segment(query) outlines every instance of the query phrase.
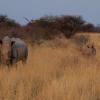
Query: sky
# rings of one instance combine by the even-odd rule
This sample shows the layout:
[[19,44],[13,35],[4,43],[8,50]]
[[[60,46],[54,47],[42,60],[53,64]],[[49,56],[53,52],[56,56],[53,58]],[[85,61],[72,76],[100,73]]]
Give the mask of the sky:
[[29,19],[29,20],[34,19],[36,19],[46,15],[55,15],[53,16],[60,15],[58,16],[63,15],[79,15],[83,17],[83,19],[96,25],[100,24],[100,0],[0,0],[0,14],[2,14],[6,15],[10,18],[14,19],[15,20],[19,23],[23,25],[27,23],[27,21],[23,18],[25,17]]

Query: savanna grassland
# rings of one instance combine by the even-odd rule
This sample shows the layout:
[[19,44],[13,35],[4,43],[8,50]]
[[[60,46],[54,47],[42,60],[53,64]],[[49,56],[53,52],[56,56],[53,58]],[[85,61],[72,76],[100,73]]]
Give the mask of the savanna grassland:
[[95,56],[91,56],[83,55],[79,49],[80,47],[78,43],[76,41],[76,43],[71,39],[60,38],[56,38],[52,40],[48,40],[42,41],[41,45],[37,44],[31,45],[32,44],[28,43],[29,53],[28,60],[26,65],[22,65],[21,61],[18,63],[18,67],[13,66],[10,70],[5,66],[1,65],[0,70],[0,100],[100,100],[100,35],[98,34],[89,34],[90,43],[93,43],[96,49],[96,54]]

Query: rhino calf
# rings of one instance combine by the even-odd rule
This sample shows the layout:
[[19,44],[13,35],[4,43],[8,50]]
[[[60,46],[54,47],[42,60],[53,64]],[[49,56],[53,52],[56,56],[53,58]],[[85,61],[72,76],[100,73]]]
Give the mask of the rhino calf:
[[82,54],[87,56],[89,57],[93,56],[92,57],[96,55],[96,47],[95,49],[94,45],[86,45],[82,48],[81,49]]

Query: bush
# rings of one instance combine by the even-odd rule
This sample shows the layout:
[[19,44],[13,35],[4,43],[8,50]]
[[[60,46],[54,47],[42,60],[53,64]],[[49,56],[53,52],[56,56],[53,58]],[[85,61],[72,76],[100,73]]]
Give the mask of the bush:
[[62,33],[68,38],[69,38],[73,35],[78,31],[79,31],[81,25],[85,23],[85,22],[82,18],[81,16],[59,16],[61,17],[53,16],[47,16],[43,17],[35,21],[34,24],[35,24],[39,27],[45,28],[45,30],[50,31],[48,30],[52,30],[52,32],[56,30],[57,31]]
[[0,15],[0,25],[3,26],[7,26],[11,27],[20,26],[19,24],[15,22],[15,20],[9,18],[5,15]]
[[81,16],[63,16],[57,19],[57,24],[59,24],[59,27],[60,29],[64,34],[67,38],[69,38],[75,34],[75,33],[79,31],[81,25],[85,23],[85,22],[82,18]]
[[72,38],[73,42],[77,44],[79,46],[83,46],[87,44],[90,40],[90,39],[89,35],[78,35],[76,36],[75,36]]

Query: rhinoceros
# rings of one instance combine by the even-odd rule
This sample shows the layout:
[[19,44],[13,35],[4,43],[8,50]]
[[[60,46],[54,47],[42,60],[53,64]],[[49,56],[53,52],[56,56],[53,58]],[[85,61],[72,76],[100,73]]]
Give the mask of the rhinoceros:
[[10,61],[10,57],[11,45],[12,45],[11,40],[8,36],[6,36],[1,40],[0,41],[0,63],[5,64],[11,63],[8,61]]
[[1,46],[0,53],[0,57],[1,63],[9,65],[11,65],[15,64],[19,61],[23,61],[21,62],[26,63],[28,55],[28,48],[25,42],[19,38],[10,38],[7,36],[3,38],[0,42]]

